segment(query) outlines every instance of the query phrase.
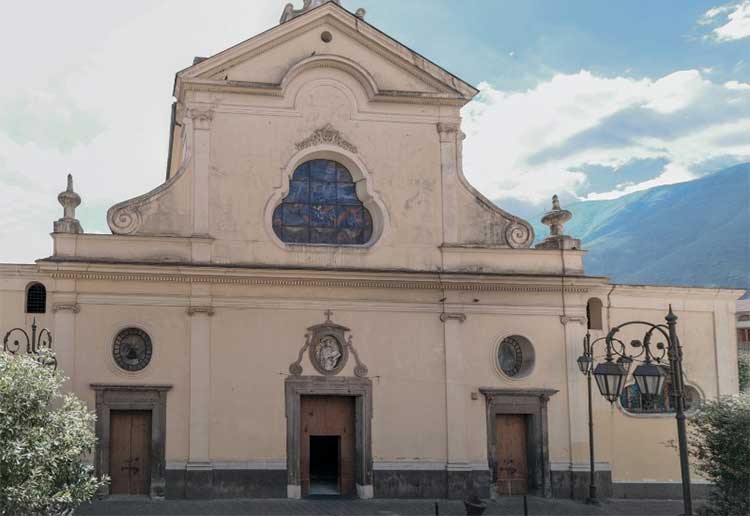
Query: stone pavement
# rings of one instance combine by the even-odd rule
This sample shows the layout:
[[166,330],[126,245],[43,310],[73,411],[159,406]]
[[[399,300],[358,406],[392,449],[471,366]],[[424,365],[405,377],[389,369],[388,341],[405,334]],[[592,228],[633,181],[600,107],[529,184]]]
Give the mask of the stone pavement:
[[[263,515],[286,516],[306,515],[357,516],[390,516],[401,515],[444,516],[465,514],[462,501],[450,500],[405,500],[311,499],[296,500],[276,499],[173,500],[158,501],[142,500],[106,500],[83,506],[76,511],[75,515]],[[596,507],[565,499],[548,499],[528,497],[528,515],[533,516],[637,515],[642,516],[680,515],[682,511],[682,502],[674,500],[611,499]],[[509,497],[489,502],[485,515],[524,515],[522,497]]]

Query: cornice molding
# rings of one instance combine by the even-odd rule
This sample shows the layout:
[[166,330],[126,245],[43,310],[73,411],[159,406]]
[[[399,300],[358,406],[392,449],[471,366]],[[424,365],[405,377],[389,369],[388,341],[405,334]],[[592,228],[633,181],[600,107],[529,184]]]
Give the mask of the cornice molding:
[[[560,292],[562,287],[558,285],[529,285],[494,282],[485,278],[458,281],[424,280],[377,279],[359,278],[315,278],[268,276],[235,276],[211,275],[155,273],[106,272],[80,271],[54,271],[49,274],[53,279],[82,280],[151,282],[192,283],[292,287],[354,288],[417,290],[484,291],[515,292]],[[565,285],[565,293],[588,293],[588,286],[573,286]]]

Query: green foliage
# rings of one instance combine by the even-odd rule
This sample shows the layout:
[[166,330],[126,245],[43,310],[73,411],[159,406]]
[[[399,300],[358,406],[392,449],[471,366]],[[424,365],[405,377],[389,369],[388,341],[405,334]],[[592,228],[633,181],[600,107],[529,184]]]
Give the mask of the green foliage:
[[72,394],[61,396],[62,375],[27,355],[15,355],[0,351],[0,514],[8,515],[62,514],[91,499],[99,488],[106,485],[107,478],[96,478],[91,465],[83,464],[83,455],[90,454],[97,440],[93,431],[94,414],[88,411],[85,405]]
[[742,353],[738,358],[738,366],[739,388],[740,392],[746,392],[750,386],[750,357]]
[[709,496],[707,502],[701,509],[701,514],[712,515],[746,515],[750,513],[750,494],[748,490],[750,482],[750,397],[746,393],[735,396],[729,396],[716,400],[705,400],[690,420],[689,444],[694,467],[716,487]]

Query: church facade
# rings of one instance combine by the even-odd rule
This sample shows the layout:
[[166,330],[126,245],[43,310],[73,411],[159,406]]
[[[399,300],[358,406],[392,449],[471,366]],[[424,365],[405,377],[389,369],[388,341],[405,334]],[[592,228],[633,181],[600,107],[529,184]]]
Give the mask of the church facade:
[[[464,179],[460,110],[478,90],[365,22],[363,10],[353,14],[334,2],[307,2],[301,11],[286,7],[280,25],[176,73],[168,177],[157,189],[113,206],[106,215],[112,235],[86,234],[74,215],[80,200],[71,181],[59,199],[65,214],[54,225],[52,255],[28,265],[0,265],[0,330],[32,325],[50,329],[59,366],[68,378],[65,388],[83,398],[97,414],[96,470],[112,477],[109,493],[175,497],[299,497],[317,494],[369,497],[430,497],[499,496],[524,493],[579,498],[587,496],[589,452],[586,379],[576,366],[586,333],[599,339],[613,326],[634,319],[662,323],[670,303],[677,316],[691,401],[738,392],[734,319],[737,290],[619,285],[584,272],[581,243],[563,233],[567,212],[555,204],[546,218],[551,235],[535,247],[531,224],[493,205]],[[667,392],[661,405],[643,401],[629,378],[622,397],[612,405],[594,391],[597,479],[602,496],[666,496],[680,493],[678,454],[666,444],[677,435]]]

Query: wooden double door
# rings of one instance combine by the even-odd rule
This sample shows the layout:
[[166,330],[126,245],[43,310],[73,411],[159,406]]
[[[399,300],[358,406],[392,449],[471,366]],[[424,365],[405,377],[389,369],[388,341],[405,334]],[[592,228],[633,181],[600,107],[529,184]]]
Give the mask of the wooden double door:
[[330,495],[351,496],[355,495],[355,413],[354,396],[302,396],[300,410],[301,431],[300,436],[300,466],[302,495]]
[[110,494],[141,495],[149,495],[151,459],[150,454],[151,432],[151,411],[110,411],[110,458],[109,462],[111,479]]
[[504,496],[526,494],[528,490],[528,479],[529,473],[528,469],[527,416],[516,414],[497,414],[495,424],[496,463],[497,495]]

